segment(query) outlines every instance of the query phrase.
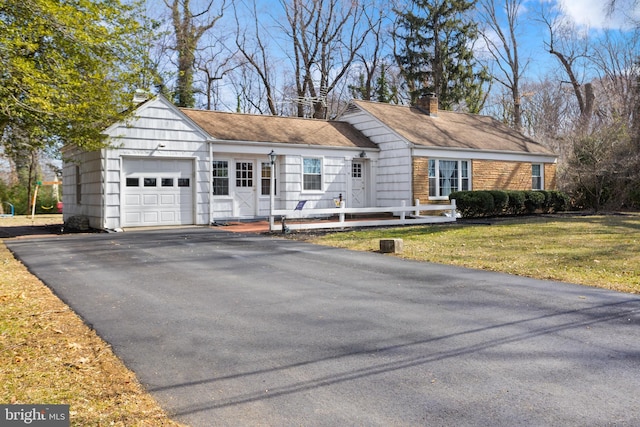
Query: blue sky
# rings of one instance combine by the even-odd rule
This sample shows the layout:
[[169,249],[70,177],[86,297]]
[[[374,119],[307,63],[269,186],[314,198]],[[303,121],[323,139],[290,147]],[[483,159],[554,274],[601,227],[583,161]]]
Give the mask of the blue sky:
[[[521,7],[517,33],[521,61],[528,61],[525,77],[534,80],[540,79],[550,72],[560,67],[557,58],[550,54],[545,45],[549,40],[549,30],[540,19],[540,15],[543,11],[548,16],[553,16],[573,26],[573,35],[595,44],[606,35],[625,38],[630,37],[633,29],[631,21],[640,22],[640,1],[628,0],[616,0],[618,8],[612,14],[608,13],[607,6],[608,0],[523,0]],[[504,0],[496,0],[497,4]]]
[[[608,0],[522,0],[521,17],[518,37],[521,59],[529,62],[525,78],[537,80],[558,67],[558,60],[546,50],[544,42],[549,40],[548,30],[539,19],[540,9],[552,13],[575,25],[576,34],[587,35],[592,42],[603,36],[605,31],[614,32],[619,36],[625,36],[630,27],[630,18],[640,22],[640,0],[615,0],[618,7],[613,16],[606,13]],[[280,23],[276,21],[283,16],[281,2],[290,0],[255,0],[259,18],[261,31],[272,36],[268,46],[276,51],[271,53],[271,58],[278,58],[286,62],[282,53],[276,50],[280,47],[290,48],[290,44],[277,27]],[[230,32],[236,29],[233,17],[233,8],[229,5],[223,18],[212,31]],[[156,11],[166,9],[163,0],[147,0],[149,5],[153,4]],[[198,4],[208,4],[210,0],[191,0],[192,10],[196,12]],[[240,5],[250,8],[254,0],[234,0]],[[397,0],[386,4],[390,10],[394,3],[400,7],[409,0]],[[246,25],[250,33],[255,25],[253,18],[240,18],[251,20]],[[233,40],[228,37],[227,41],[233,49]],[[214,0],[214,4],[221,4],[223,0]],[[496,4],[501,4],[505,0],[495,0]],[[285,68],[289,65],[282,64]],[[228,6],[231,0],[227,0]]]

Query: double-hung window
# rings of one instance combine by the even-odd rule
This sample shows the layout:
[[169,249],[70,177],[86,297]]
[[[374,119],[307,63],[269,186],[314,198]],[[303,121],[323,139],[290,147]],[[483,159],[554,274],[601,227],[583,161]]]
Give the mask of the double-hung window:
[[470,190],[470,162],[466,160],[457,160],[429,159],[429,197],[436,199],[446,199],[453,192]]
[[322,163],[320,158],[303,158],[303,190],[309,191],[322,190]]
[[271,174],[273,171],[274,177],[274,195],[278,194],[277,193],[277,184],[276,163],[272,164],[268,162],[263,162],[261,168],[261,195],[270,195],[270,186]]
[[229,180],[228,161],[213,161],[212,167],[213,175],[213,195],[229,195]]
[[543,184],[542,165],[540,164],[532,164],[532,190],[543,190]]

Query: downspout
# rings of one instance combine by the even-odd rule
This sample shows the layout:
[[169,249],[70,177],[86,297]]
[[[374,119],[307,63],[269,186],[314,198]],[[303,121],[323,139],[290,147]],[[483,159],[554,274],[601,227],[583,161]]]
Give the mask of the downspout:
[[101,151],[102,161],[101,194],[101,207],[100,211],[102,227],[103,231],[107,229],[106,209],[106,192],[107,184],[106,180],[108,175],[107,174],[107,148],[103,148]]
[[213,183],[212,169],[213,159],[213,144],[210,140],[208,141],[209,149],[208,165],[209,177],[208,197],[209,205],[209,225],[214,224],[213,211],[213,199],[212,195]]

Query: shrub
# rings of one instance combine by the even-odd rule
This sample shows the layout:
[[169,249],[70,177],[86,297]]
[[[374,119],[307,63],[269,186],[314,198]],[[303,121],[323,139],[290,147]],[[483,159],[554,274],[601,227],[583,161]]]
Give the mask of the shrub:
[[456,199],[457,209],[464,218],[490,216],[531,214],[537,212],[558,212],[569,209],[570,199],[568,195],[559,191],[523,191],[482,190],[478,191],[459,191],[450,194],[449,199]]
[[525,196],[523,191],[517,191],[511,190],[506,192],[508,196],[508,202],[507,213],[514,215],[518,215],[522,214],[525,210]]
[[456,199],[456,205],[462,216],[466,218],[473,217],[478,217],[490,215],[494,209],[494,205],[493,198],[488,191],[460,191],[458,192],[454,192],[450,194],[449,199]]
[[508,208],[509,200],[509,196],[506,191],[498,190],[489,190],[489,192],[493,198],[493,202],[494,206],[493,212],[491,214],[495,216],[503,215]]
[[562,192],[558,191],[546,191],[547,197],[546,203],[548,212],[559,212],[566,211],[570,204],[570,199],[568,195]]
[[535,212],[539,210],[542,210],[545,204],[545,195],[540,191],[524,191],[525,201],[525,206],[526,212],[530,214]]
[[631,189],[628,193],[628,200],[627,202],[629,207],[636,209],[640,208],[640,184],[636,187]]

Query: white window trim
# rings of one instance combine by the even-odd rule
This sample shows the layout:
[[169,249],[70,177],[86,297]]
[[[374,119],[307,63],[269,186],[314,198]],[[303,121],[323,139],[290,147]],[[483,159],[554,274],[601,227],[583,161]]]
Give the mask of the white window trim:
[[[324,180],[325,176],[324,169],[324,158],[321,156],[301,156],[301,194],[323,194],[325,185]],[[318,159],[320,162],[320,185],[322,187],[318,190],[308,190],[304,188],[304,175],[305,177],[304,169],[304,159]]]
[[[532,188],[533,191],[543,191],[545,188],[544,163],[532,163],[532,169],[534,165],[538,165],[540,168],[540,188]],[[532,180],[533,178],[533,169],[532,171]]]
[[[231,171],[232,160],[228,158],[214,158],[211,162],[211,194],[213,198],[220,199],[232,199],[233,197],[232,184],[231,177],[232,169]],[[213,162],[219,162],[222,161],[227,161],[227,169],[228,191],[228,195],[216,195],[212,194],[213,190],[213,183],[214,179],[212,174],[213,172]]]
[[[262,199],[268,199],[270,196],[270,194],[262,194],[262,164],[268,164],[271,162],[259,160],[260,172],[260,187],[258,190],[258,197]],[[278,191],[278,179],[277,181],[278,173],[278,160],[273,164],[271,173],[274,173],[275,182],[274,180],[275,188],[275,193],[274,198],[278,199],[280,195]]]
[[[458,180],[458,192],[462,187],[462,162],[466,162],[468,165],[468,174],[467,178],[469,183],[467,192],[472,190],[472,161],[468,159],[442,158],[436,157],[428,158],[429,162],[431,160],[436,161],[436,177],[435,177],[437,185],[436,190],[437,196],[429,196],[429,200],[439,201],[444,200],[449,200],[449,196],[440,196],[439,175],[439,161],[456,161],[458,164],[458,169],[459,173],[457,178]],[[427,180],[429,180],[429,171],[427,175]]]

